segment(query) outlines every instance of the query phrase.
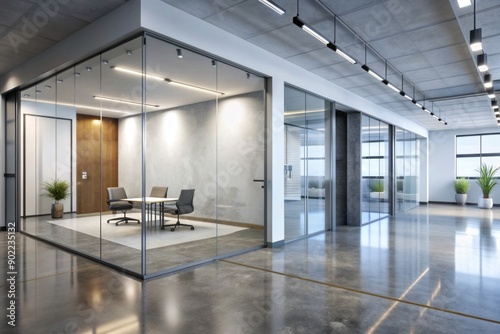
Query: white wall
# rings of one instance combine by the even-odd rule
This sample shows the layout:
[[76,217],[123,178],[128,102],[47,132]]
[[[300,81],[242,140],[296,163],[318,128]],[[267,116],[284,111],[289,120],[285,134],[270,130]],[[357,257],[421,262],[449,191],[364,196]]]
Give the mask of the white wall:
[[[264,96],[263,91],[220,99],[218,103],[214,100],[157,112],[146,113],[146,195],[150,192],[151,186],[168,186],[168,197],[177,197],[182,189],[195,188],[194,204],[195,208],[194,216],[225,221],[263,225],[264,215],[264,191],[261,187],[261,183],[252,181],[256,179],[264,179]],[[124,186],[129,197],[138,197],[142,196],[141,141],[141,115],[119,119],[119,185]]]
[[[429,132],[429,201],[450,202],[455,202],[455,194],[452,182],[456,176],[456,163],[455,159],[456,153],[456,135],[463,135],[493,133],[499,133],[500,130],[497,126],[492,128],[468,129],[459,130],[433,131]],[[479,187],[472,180],[471,185],[471,189],[468,194],[467,203],[477,203],[477,199],[481,194]],[[492,196],[495,204],[500,204],[500,187],[493,191]]]

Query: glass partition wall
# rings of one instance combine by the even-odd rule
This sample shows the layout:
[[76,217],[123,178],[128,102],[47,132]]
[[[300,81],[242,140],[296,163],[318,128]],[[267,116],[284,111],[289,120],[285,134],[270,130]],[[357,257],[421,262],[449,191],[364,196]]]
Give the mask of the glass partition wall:
[[395,151],[396,160],[395,169],[396,180],[395,193],[395,213],[403,212],[411,208],[418,206],[419,202],[419,192],[418,187],[420,174],[419,170],[420,162],[420,148],[419,144],[421,139],[415,134],[409,131],[400,128],[396,128],[395,140],[396,144]]
[[327,124],[326,116],[329,111],[329,102],[319,97],[291,87],[285,86],[285,163],[284,168],[285,190],[284,198],[285,202],[285,240],[291,240],[320,232],[325,230],[326,201],[328,197],[326,183],[331,179],[326,173],[326,152],[328,148],[325,129]]
[[[22,231],[91,257],[141,277],[146,277],[264,245],[264,136],[265,102],[264,79],[257,75],[152,36],[138,37],[91,58],[21,92],[21,105],[23,137],[22,150]],[[65,206],[63,218],[52,218],[51,212],[52,199],[46,197],[43,182],[66,181],[70,186],[68,198],[60,202]],[[110,206],[111,199],[124,206]]]
[[389,168],[390,164],[390,136],[389,125],[378,120],[362,114],[362,180],[361,184],[362,198],[362,222],[363,224],[387,217],[390,213],[390,184],[391,180]]

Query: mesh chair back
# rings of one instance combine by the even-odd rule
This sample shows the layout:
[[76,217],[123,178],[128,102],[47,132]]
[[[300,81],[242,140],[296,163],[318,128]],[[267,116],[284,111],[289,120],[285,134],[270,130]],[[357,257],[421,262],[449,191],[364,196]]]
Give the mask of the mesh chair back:
[[177,209],[179,214],[186,214],[190,213],[194,211],[193,201],[195,189],[183,189],[180,194],[179,197],[178,201],[176,203]]
[[165,187],[153,186],[151,190],[150,197],[155,197],[166,198],[167,196],[168,187]]

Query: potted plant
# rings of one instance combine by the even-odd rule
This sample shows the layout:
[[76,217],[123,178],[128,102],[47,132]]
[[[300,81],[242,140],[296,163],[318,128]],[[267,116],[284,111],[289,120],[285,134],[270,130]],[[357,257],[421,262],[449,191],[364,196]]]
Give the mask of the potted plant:
[[382,199],[386,198],[384,196],[385,185],[383,180],[374,180],[370,185],[371,192],[370,193],[370,198]]
[[459,178],[452,183],[454,183],[455,195],[456,203],[459,204],[463,205],[466,203],[467,197],[467,192],[468,192],[470,188],[470,184],[469,180],[463,177]]
[[483,195],[478,198],[478,206],[481,208],[486,208],[488,209],[493,207],[493,199],[489,197],[491,193],[498,183],[499,182],[495,179],[495,175],[500,168],[500,167],[495,167],[484,164],[477,170],[479,173],[479,178],[475,181],[481,189]]
[[70,195],[70,186],[68,182],[56,179],[49,182],[44,182],[42,185],[42,190],[45,192],[41,195],[51,198],[55,201],[54,202],[51,207],[51,214],[52,218],[62,218],[64,211],[64,207],[62,203],[58,202],[65,199]]

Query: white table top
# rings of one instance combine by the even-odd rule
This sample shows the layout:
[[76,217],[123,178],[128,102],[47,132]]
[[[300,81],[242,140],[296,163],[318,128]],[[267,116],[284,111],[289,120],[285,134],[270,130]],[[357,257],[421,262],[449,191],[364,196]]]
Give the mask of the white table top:
[[171,202],[175,202],[179,199],[177,198],[173,198],[155,197],[141,197],[137,198],[131,198],[121,199],[124,201],[135,202],[139,202],[139,203],[143,202],[148,203],[152,203]]

